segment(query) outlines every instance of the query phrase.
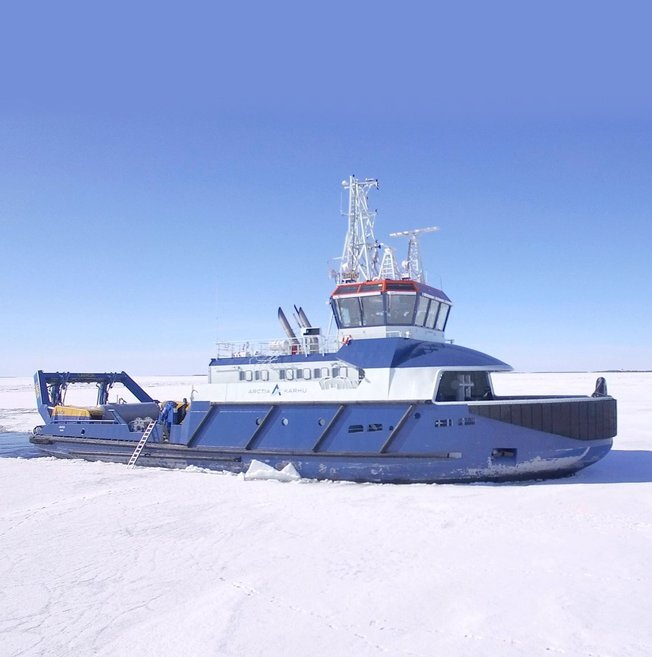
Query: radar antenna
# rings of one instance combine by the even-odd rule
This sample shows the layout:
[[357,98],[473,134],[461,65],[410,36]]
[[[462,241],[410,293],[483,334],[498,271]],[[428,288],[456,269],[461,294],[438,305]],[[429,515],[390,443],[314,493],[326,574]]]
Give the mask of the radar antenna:
[[425,277],[422,266],[418,237],[419,234],[438,231],[440,227],[432,226],[411,230],[391,233],[389,237],[408,237],[408,255],[404,266],[406,277],[421,283],[425,283]]
[[374,234],[374,220],[377,213],[368,209],[368,191],[379,187],[377,179],[369,179],[359,180],[350,175],[349,181],[342,181],[342,186],[349,190],[348,225],[338,279],[338,283],[373,280],[378,278],[380,269],[379,254],[381,246],[377,241]]

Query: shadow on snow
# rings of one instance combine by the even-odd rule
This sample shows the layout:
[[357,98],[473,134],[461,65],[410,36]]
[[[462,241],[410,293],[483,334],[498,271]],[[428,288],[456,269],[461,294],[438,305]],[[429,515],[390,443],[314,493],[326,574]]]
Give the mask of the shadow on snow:
[[642,450],[612,450],[602,460],[577,473],[571,477],[540,483],[564,483],[587,484],[632,483],[647,483],[652,482],[652,451]]

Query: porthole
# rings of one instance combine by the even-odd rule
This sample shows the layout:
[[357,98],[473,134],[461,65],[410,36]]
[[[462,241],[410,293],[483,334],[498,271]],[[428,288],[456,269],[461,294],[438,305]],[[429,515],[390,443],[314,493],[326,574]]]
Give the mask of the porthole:
[[325,421],[324,418],[319,418],[318,423],[319,426],[323,426],[325,425]]
[[416,419],[419,419],[421,416],[420,412],[416,412],[414,415],[415,420]]
[[283,418],[281,421],[281,423],[283,426],[287,426],[289,422],[287,418]]
[[256,417],[255,424],[259,426],[262,422],[262,418],[258,417],[257,419]]

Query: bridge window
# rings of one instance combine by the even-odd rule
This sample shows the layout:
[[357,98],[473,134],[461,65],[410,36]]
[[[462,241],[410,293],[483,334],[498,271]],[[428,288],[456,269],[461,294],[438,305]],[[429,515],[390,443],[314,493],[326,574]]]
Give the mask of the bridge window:
[[430,304],[426,321],[426,328],[435,328],[435,324],[440,304],[439,302],[433,299]]
[[408,282],[394,281],[387,281],[386,286],[386,290],[390,291],[411,292],[415,290],[414,283],[407,281]]
[[437,317],[435,328],[442,331],[445,329],[446,322],[450,308],[450,306],[446,304],[441,304],[441,308],[439,313]]
[[417,308],[415,318],[415,324],[419,326],[425,326],[428,309],[429,302],[429,298],[424,296],[420,295],[418,299]]
[[383,297],[380,293],[376,295],[361,297],[363,313],[363,324],[366,326],[379,326],[385,324],[385,314]]
[[387,323],[391,325],[394,324],[402,325],[413,324],[413,319],[414,309],[416,301],[416,294],[392,294],[388,295],[388,312]]
[[359,283],[353,283],[351,284],[346,284],[338,286],[337,291],[336,289],[337,294],[352,294],[356,293],[359,289]]
[[336,303],[341,326],[344,328],[352,328],[361,326],[362,322],[361,308],[360,306],[358,297],[352,297],[348,298],[344,297],[336,300]]
[[450,306],[446,301],[439,301],[435,296],[437,290],[433,289],[429,294],[430,287],[423,291],[416,284],[397,281],[388,281],[384,284],[366,283],[351,287],[350,291],[339,286],[330,301],[339,329],[382,326],[405,326],[414,325],[444,331]]

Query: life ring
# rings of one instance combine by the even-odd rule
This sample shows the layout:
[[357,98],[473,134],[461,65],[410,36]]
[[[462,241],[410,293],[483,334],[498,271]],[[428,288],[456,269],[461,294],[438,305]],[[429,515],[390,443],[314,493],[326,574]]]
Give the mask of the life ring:
[[348,336],[343,336],[341,341],[343,345],[346,345],[350,344],[351,340],[352,339],[350,335],[346,335]]

